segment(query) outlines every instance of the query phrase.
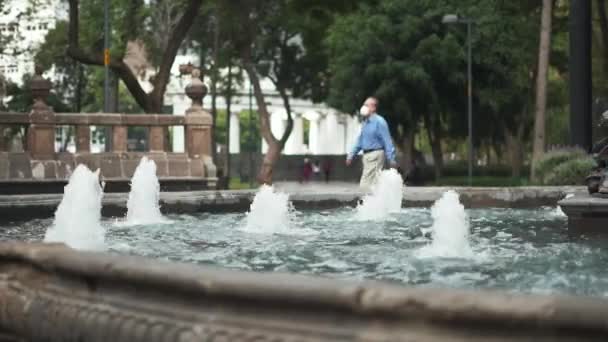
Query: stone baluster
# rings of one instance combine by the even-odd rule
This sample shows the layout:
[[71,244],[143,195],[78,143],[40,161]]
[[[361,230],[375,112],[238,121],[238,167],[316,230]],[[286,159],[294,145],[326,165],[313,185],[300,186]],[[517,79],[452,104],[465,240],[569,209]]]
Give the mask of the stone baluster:
[[151,126],[149,129],[149,152],[163,152],[165,149],[165,143],[166,127],[162,126]]
[[215,167],[211,155],[211,129],[213,122],[212,116],[202,108],[202,100],[207,93],[207,89],[200,78],[200,70],[195,68],[192,72],[192,81],[186,88],[186,94],[192,101],[191,107],[187,109],[185,114],[186,136],[186,150],[190,159],[196,163],[196,160],[200,160],[204,165],[204,174],[198,174],[192,173],[193,176],[215,177]]
[[192,73],[192,81],[186,88],[186,94],[192,101],[191,107],[186,110],[185,120],[186,126],[186,149],[190,158],[200,158],[204,155],[211,156],[211,131],[212,119],[211,115],[202,109],[202,100],[207,92],[207,88],[200,79],[200,71],[196,68]]
[[80,153],[86,153],[90,152],[90,127],[87,125],[76,125],[76,151]]
[[127,152],[127,126],[121,125],[117,125],[112,127],[112,152]]
[[31,90],[34,101],[29,116],[30,125],[28,129],[27,144],[27,148],[30,154],[33,159],[42,160],[54,159],[55,151],[55,114],[52,108],[47,105],[46,100],[50,92],[52,86],[51,82],[42,77],[42,69],[37,65],[35,69],[35,74],[31,81]]

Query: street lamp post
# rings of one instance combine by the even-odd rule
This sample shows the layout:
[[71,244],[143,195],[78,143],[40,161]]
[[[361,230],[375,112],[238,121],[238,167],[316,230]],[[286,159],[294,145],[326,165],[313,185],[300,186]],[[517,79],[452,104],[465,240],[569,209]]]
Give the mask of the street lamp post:
[[254,164],[253,160],[254,154],[256,150],[254,143],[256,140],[253,135],[253,122],[252,105],[253,89],[250,81],[249,88],[249,132],[250,142],[249,140],[251,150],[249,160],[250,164],[249,169],[249,179],[250,187],[254,187]]
[[[109,9],[109,4],[110,0],[104,0],[104,112],[108,114],[111,110],[110,97],[110,70],[109,66],[110,60],[110,44]],[[105,127],[105,147],[106,151],[111,151],[112,137],[111,127]]]
[[468,115],[468,183],[470,187],[472,184],[473,162],[473,137],[472,114],[472,49],[471,34],[473,21],[469,18],[464,18],[454,14],[448,14],[443,16],[442,22],[446,24],[466,24],[467,28],[467,91],[468,103],[467,107]]

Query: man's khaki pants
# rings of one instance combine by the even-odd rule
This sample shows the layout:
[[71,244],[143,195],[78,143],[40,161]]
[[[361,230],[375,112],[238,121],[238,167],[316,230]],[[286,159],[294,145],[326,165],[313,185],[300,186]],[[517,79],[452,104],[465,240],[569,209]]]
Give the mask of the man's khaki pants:
[[371,191],[371,187],[376,184],[377,181],[380,174],[383,169],[385,161],[385,155],[383,150],[378,150],[363,154],[362,163],[363,161],[363,170],[360,182],[360,187]]

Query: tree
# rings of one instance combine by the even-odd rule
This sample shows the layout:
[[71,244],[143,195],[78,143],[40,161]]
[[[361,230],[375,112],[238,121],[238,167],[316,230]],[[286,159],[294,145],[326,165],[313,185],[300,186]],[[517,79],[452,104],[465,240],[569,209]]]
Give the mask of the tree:
[[412,164],[414,136],[420,120],[424,119],[433,148],[437,168],[435,173],[440,173],[441,159],[442,112],[447,113],[454,111],[451,99],[457,88],[462,88],[463,76],[461,65],[463,53],[455,37],[447,33],[441,22],[441,16],[447,12],[444,5],[433,1],[391,0],[382,2],[375,6],[362,6],[358,11],[337,20],[330,30],[327,43],[330,54],[330,72],[332,76],[330,83],[329,103],[345,112],[354,112],[365,97],[373,95],[379,99],[380,111],[388,121],[393,137],[400,142],[405,158],[402,162],[407,169]]
[[551,33],[551,29],[552,9],[554,0],[543,0],[540,31],[540,39],[538,57],[538,66],[536,88],[535,123],[534,130],[533,154],[532,158],[531,177],[534,182],[536,180],[535,167],[538,162],[544,153],[545,147],[545,126],[546,108],[547,84],[549,64]]
[[[112,37],[113,47],[109,64],[112,71],[120,78],[141,108],[148,113],[155,112],[159,114],[162,110],[164,94],[169,80],[171,67],[180,46],[184,40],[197,15],[202,4],[202,0],[179,1],[181,12],[168,0],[151,1],[149,5],[145,5],[143,0],[135,0],[126,2],[116,2],[113,7],[113,22],[117,23],[112,31],[115,32]],[[104,65],[103,43],[103,36],[98,34],[98,28],[103,25],[91,25],[91,21],[100,24],[99,11],[102,7],[99,0],[86,3],[82,6],[79,0],[69,0],[69,19],[67,52],[69,56],[83,64],[100,66]],[[142,87],[137,76],[137,71],[132,69],[124,60],[127,50],[127,44],[138,40],[147,44],[153,50],[159,51],[160,59],[153,59],[158,68],[156,74],[152,80],[152,89],[148,94]],[[154,34],[160,25],[167,34],[161,35]],[[149,13],[155,8],[163,14],[155,17]],[[165,18],[165,21],[156,21],[152,22],[153,18]],[[80,22],[81,18],[88,24],[81,27]],[[150,37],[157,39],[151,42]]]
[[[294,96],[318,96],[319,87],[312,92],[313,84],[319,84],[323,78],[323,63],[316,63],[324,55],[313,49],[308,49],[306,45],[312,35],[317,37],[317,43],[321,40],[317,34],[311,34],[315,30],[324,30],[324,26],[308,26],[303,22],[313,17],[312,13],[318,9],[344,5],[347,1],[338,1],[331,4],[319,1],[291,1],[281,0],[265,1],[258,0],[254,1],[235,1],[222,3],[222,10],[232,22],[238,21],[240,25],[231,25],[229,34],[240,59],[239,63],[245,71],[252,85],[258,109],[261,135],[268,145],[268,151],[264,157],[257,177],[259,183],[272,184],[272,171],[291,132],[293,123],[289,97]],[[280,137],[275,137],[270,130],[270,117],[260,85],[260,77],[267,77],[272,80],[282,99],[287,115],[287,124],[285,130]],[[311,31],[305,28],[312,27]]]

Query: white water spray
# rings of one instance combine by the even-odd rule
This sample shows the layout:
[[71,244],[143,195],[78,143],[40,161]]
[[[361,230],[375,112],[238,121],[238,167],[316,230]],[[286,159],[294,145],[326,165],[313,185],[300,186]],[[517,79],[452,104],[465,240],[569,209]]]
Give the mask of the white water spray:
[[357,208],[357,219],[362,220],[381,220],[387,218],[390,213],[399,211],[401,207],[403,195],[403,181],[399,173],[395,169],[383,170],[380,175],[377,183],[373,186],[371,194],[364,197],[362,201]]
[[469,244],[469,222],[464,207],[460,202],[458,193],[452,190],[444,193],[440,199],[436,201],[431,209],[433,224],[431,229],[432,233],[432,243],[424,247],[418,251],[418,255],[422,257],[466,258],[473,257],[473,253]]
[[262,185],[256,194],[250,207],[250,211],[247,213],[246,224],[242,230],[253,233],[272,234],[276,233],[283,234],[292,234],[304,231],[295,227],[295,210],[290,202],[287,194],[275,191],[272,186]]
[[159,207],[160,189],[159,181],[156,175],[156,163],[144,156],[141,160],[134,173],[131,183],[131,189],[128,200],[127,205],[128,210],[126,220],[126,225],[138,225],[170,222],[161,214]]
[[45,235],[44,242],[62,242],[75,249],[88,250],[105,250],[105,230],[100,224],[103,190],[99,182],[99,170],[92,172],[83,164],[77,166],[64,189],[64,195],[55,213],[55,218],[52,226],[48,228]]
[[[551,212],[551,216],[563,218],[567,218],[567,215],[562,211],[561,206],[557,205],[557,207]],[[565,199],[569,198],[574,197],[574,194],[566,194]]]

